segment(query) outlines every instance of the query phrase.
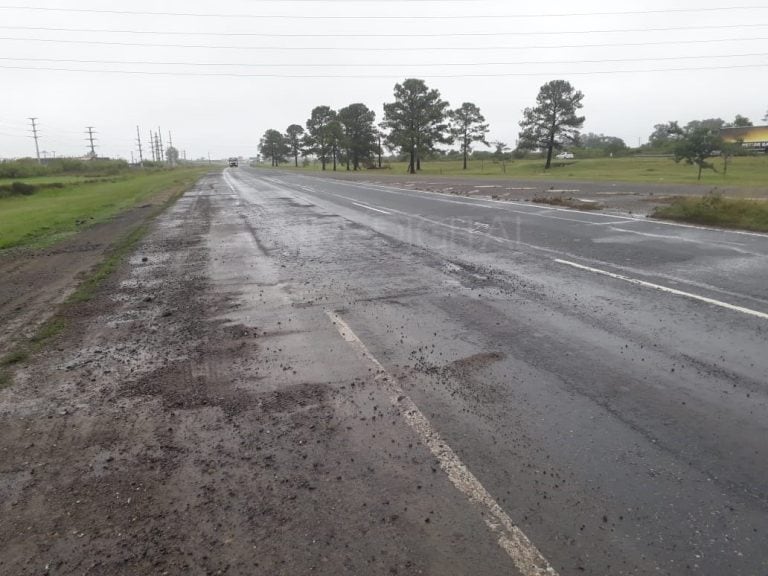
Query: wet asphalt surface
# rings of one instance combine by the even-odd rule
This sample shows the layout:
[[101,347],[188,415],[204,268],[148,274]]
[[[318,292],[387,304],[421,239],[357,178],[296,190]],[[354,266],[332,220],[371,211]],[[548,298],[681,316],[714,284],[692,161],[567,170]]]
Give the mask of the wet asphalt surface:
[[[275,269],[276,281],[288,307],[337,311],[370,351],[397,380],[463,462],[561,574],[737,574],[762,576],[768,573],[768,323],[768,237],[672,225],[639,219],[464,198],[243,168],[226,171],[223,177],[229,191],[217,201],[229,221],[242,221]],[[307,351],[305,343],[295,353],[319,373],[350,370],[345,362]],[[593,269],[683,292],[672,293],[597,273]],[[254,249],[253,243],[232,243],[228,257]],[[448,491],[451,502],[464,498]]]
[[125,263],[100,287],[93,299],[67,308],[67,329],[15,371],[13,385],[0,390],[0,575],[254,575],[337,574],[766,576],[768,572],[768,296],[767,236],[667,224],[613,214],[560,210],[519,202],[502,202],[241,168],[208,175],[162,215]]

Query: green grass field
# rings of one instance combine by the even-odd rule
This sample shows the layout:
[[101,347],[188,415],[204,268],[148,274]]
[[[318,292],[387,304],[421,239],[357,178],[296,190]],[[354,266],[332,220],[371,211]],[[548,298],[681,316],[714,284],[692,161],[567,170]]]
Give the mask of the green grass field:
[[[538,180],[570,180],[663,183],[697,184],[697,170],[691,166],[676,163],[670,158],[627,157],[623,158],[606,158],[554,161],[552,168],[544,171],[544,160],[535,159],[513,160],[505,162],[471,160],[467,170],[462,170],[462,161],[424,161],[419,176],[457,176]],[[722,159],[712,159],[719,172],[704,171],[701,182],[702,187],[729,186],[751,188],[768,188],[768,154],[755,156],[732,158],[726,175],[722,175]],[[389,174],[401,176],[407,173],[407,163],[388,163],[389,169],[369,170],[365,173],[385,177]],[[315,171],[320,169],[319,162],[299,170]],[[287,163],[280,168],[296,169]],[[345,166],[339,166],[338,170],[345,171]]]
[[[88,225],[106,220],[124,210],[140,204],[153,196],[165,190],[189,185],[207,170],[202,168],[183,168],[175,170],[116,176],[117,181],[100,181],[83,184],[82,180],[91,180],[91,177],[44,177],[53,181],[65,181],[70,178],[67,187],[41,190],[29,196],[13,196],[0,199],[0,249],[21,246],[41,246],[49,244]],[[37,178],[27,178],[23,182],[36,183]]]
[[60,183],[67,185],[85,182],[95,180],[114,180],[124,178],[131,178],[129,173],[112,176],[97,176],[75,175],[65,175],[43,176],[24,178],[0,178],[0,186],[10,185],[15,181],[21,181],[28,184],[35,185],[40,185]]

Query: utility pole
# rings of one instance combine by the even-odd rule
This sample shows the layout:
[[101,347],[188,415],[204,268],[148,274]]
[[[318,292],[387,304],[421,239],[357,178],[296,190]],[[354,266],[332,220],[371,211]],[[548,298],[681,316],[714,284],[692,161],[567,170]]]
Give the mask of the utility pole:
[[137,138],[138,150],[139,158],[141,166],[143,166],[143,155],[142,144],[140,134],[139,126],[137,124]]
[[86,127],[88,136],[88,140],[90,143],[90,149],[91,159],[95,159],[96,155],[95,151],[93,126]]
[[36,123],[37,119],[36,117],[30,117],[29,119],[31,122],[33,136],[35,143],[36,151],[36,155],[38,163],[41,163],[40,153],[39,146],[38,137],[39,139],[38,132],[38,128]]
[[155,132],[155,157],[157,162],[162,162],[163,160],[163,156],[160,152],[160,140],[159,136],[157,132]]
[[157,156],[157,149],[156,138],[153,132],[151,130],[150,133],[150,138],[152,154],[153,161],[156,162],[158,161]]
[[165,158],[165,149],[163,145],[162,136],[162,132],[160,128],[161,127],[158,127],[158,131],[159,147],[159,157],[161,162],[164,162]]
[[[171,131],[169,129],[169,150],[173,148],[173,144],[172,135]],[[173,166],[173,157],[170,157],[169,159],[172,166]]]

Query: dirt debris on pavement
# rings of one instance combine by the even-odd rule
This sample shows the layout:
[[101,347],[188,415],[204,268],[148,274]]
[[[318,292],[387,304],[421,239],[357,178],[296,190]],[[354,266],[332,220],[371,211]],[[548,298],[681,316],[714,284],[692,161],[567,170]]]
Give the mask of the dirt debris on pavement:
[[[297,371],[309,339],[317,339],[316,317],[323,309],[285,306],[282,289],[267,278],[251,278],[261,311],[249,307],[249,323],[233,321],[243,307],[242,284],[228,288],[212,284],[210,268],[223,265],[227,253],[216,244],[213,228],[220,227],[223,237],[249,233],[243,223],[218,211],[210,178],[168,212],[129,260],[91,301],[68,307],[69,328],[16,375],[15,385],[0,392],[0,574],[361,574],[467,573],[477,564],[479,574],[496,573],[495,565],[509,563],[494,542],[485,536],[481,517],[467,523],[466,503],[445,501],[452,489],[427,449],[420,446],[373,383],[376,376],[360,364],[348,378],[323,377],[323,366],[316,364],[314,380]],[[266,255],[255,250],[251,268],[274,266]],[[355,363],[340,350],[328,363]],[[325,339],[334,331],[329,322]]]

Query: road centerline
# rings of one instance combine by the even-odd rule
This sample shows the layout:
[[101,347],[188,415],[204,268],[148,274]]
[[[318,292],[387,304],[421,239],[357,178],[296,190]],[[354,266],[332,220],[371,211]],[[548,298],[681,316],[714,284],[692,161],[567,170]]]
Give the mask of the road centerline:
[[561,259],[555,258],[554,262],[597,274],[624,281],[629,283],[696,300],[730,310],[735,311],[766,320],[768,320],[768,313],[762,312],[741,306],[736,305],[711,298],[661,285],[596,268]]
[[386,215],[390,215],[392,213],[365,204],[353,201],[352,200],[352,204],[369,210],[381,213]]

